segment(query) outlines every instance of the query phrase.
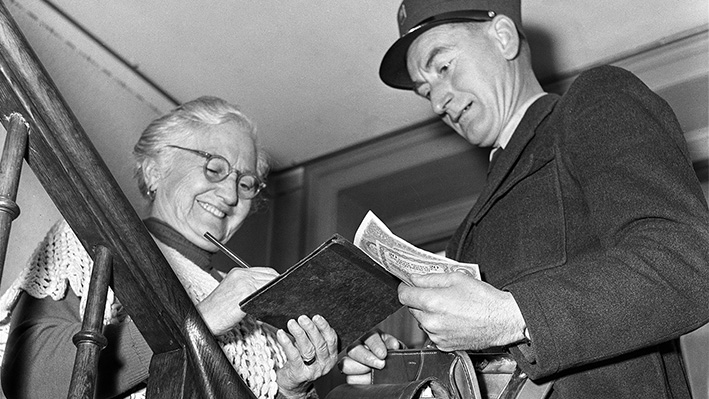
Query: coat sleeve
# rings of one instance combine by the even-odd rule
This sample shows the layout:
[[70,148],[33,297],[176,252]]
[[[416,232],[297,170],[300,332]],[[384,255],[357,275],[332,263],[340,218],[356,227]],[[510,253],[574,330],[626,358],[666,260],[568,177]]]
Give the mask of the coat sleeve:
[[[76,353],[72,338],[81,328],[82,322],[79,315],[79,299],[70,289],[65,298],[57,301],[50,298],[37,299],[23,293],[12,315],[12,323],[2,368],[2,382],[4,392],[8,399],[36,399],[67,396]],[[99,363],[98,398],[111,397],[135,386],[147,378],[148,368],[152,352],[133,323],[123,323],[105,327],[104,333],[108,339],[108,345],[101,353]]]
[[587,217],[573,219],[584,221],[573,226],[567,217],[566,229],[586,229],[597,243],[586,253],[576,254],[565,263],[505,287],[518,301],[532,338],[531,348],[524,345],[512,349],[524,369],[537,378],[617,357],[674,339],[701,326],[709,320],[709,218],[705,199],[692,167],[681,130],[669,106],[629,73],[611,69],[602,69],[588,75],[567,94],[574,102],[568,104],[561,137],[556,149],[558,167],[580,194]]

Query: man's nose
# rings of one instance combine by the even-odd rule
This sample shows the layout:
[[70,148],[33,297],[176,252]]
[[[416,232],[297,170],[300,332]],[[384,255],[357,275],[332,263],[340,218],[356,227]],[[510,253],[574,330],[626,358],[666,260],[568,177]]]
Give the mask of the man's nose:
[[438,115],[442,116],[446,113],[447,109],[453,98],[451,91],[441,87],[442,88],[432,89],[430,95],[430,99],[432,106],[434,112]]

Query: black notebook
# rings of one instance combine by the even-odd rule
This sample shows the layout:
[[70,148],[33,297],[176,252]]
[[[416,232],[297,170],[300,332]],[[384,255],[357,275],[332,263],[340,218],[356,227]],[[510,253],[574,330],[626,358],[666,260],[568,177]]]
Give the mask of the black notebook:
[[312,317],[317,314],[323,316],[339,335],[340,351],[353,343],[390,315],[402,307],[398,300],[397,288],[401,280],[389,273],[355,245],[340,235],[336,234],[309,255],[275,279],[243,300],[240,305],[245,312],[264,322],[288,331],[286,323],[291,319],[295,319],[301,315]]

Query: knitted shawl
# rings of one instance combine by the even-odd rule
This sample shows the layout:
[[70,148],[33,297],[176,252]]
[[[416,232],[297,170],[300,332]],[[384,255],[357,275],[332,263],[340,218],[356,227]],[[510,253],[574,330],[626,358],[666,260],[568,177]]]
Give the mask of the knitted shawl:
[[[27,265],[0,299],[0,362],[3,354],[9,328],[10,315],[22,291],[38,299],[49,297],[57,301],[64,298],[69,287],[80,299],[80,314],[83,319],[93,261],[65,220],[60,220],[50,229],[45,238],[35,250]],[[237,327],[223,335],[219,336],[217,340],[234,368],[258,398],[273,399],[277,396],[276,370],[285,363],[285,354],[273,335],[250,316],[246,316]],[[195,304],[200,302],[216,288],[218,281],[208,273],[182,255],[176,250],[157,240],[159,247],[191,299]],[[113,291],[109,288],[104,316],[104,324],[125,323],[129,320]],[[130,395],[130,398],[145,398],[145,390]]]

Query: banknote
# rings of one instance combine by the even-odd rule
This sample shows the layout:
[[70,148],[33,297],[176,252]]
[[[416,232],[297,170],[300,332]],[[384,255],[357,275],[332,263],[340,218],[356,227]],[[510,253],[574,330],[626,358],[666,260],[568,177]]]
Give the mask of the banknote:
[[475,264],[458,262],[440,255],[423,250],[393,234],[390,230],[373,212],[369,211],[360,225],[355,235],[354,244],[361,249],[389,272],[411,286],[410,274],[417,274],[463,272],[480,279],[479,267]]

